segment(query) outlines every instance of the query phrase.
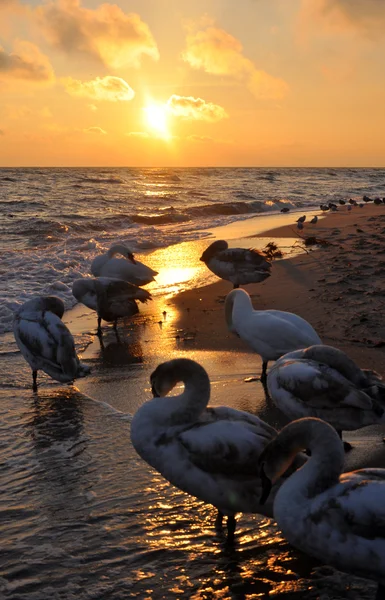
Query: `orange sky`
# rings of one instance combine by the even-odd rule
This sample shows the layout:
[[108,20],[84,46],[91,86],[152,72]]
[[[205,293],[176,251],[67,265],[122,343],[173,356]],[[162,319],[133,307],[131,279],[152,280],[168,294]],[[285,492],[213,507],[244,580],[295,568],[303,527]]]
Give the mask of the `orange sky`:
[[75,0],[32,1],[0,0],[0,166],[385,166],[385,0],[193,0],[118,0],[117,4]]

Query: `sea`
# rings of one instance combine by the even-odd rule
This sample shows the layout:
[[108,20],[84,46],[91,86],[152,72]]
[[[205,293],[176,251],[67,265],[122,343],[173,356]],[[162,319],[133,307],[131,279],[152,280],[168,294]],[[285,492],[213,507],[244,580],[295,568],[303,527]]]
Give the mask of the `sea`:
[[[130,442],[130,422],[137,407],[151,396],[148,376],[158,363],[178,355],[189,356],[205,365],[212,379],[212,402],[255,412],[279,428],[280,417],[268,404],[261,385],[243,383],[243,377],[256,373],[247,348],[244,354],[202,350],[194,332],[177,331],[169,294],[214,280],[203,264],[198,276],[186,280],[186,269],[175,269],[172,280],[162,277],[162,268],[172,272],[172,260],[187,261],[181,248],[206,248],[216,227],[280,213],[283,207],[294,213],[318,209],[320,204],[341,200],[385,197],[385,169],[331,168],[0,168],[0,409],[1,419],[0,442],[0,600],[79,600],[248,599],[281,597],[287,599],[369,599],[374,597],[374,585],[317,563],[291,548],[273,522],[257,515],[240,517],[236,545],[229,547],[224,536],[214,530],[215,510],[169,485],[137,456]],[[143,261],[159,269],[158,282],[151,287],[158,318],[145,312],[120,329],[117,337],[109,326],[99,343],[90,311],[75,305],[70,286],[76,278],[89,276],[92,258],[121,240]],[[92,376],[66,387],[40,374],[38,394],[31,393],[31,371],[18,350],[11,331],[14,311],[25,301],[40,294],[58,295],[66,302],[66,323],[71,323],[78,353],[92,368]]]

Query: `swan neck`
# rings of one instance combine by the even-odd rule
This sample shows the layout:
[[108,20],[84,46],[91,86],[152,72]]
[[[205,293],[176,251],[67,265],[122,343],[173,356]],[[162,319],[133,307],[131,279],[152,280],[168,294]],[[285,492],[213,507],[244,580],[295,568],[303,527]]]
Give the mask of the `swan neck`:
[[177,426],[183,424],[195,422],[200,416],[202,412],[206,407],[210,398],[210,380],[205,370],[198,364],[192,365],[191,364],[179,366],[173,385],[182,382],[185,388],[182,394],[175,396],[167,396],[160,398],[155,398],[157,410],[157,423],[166,422],[170,426]]
[[306,423],[307,419],[303,419],[292,423],[284,428],[276,439],[283,454],[289,455],[293,459],[302,449],[310,449],[311,455],[303,467],[294,473],[283,485],[280,490],[281,496],[288,500],[288,496],[292,497],[308,499],[318,495],[337,483],[343,469],[345,456],[342,442],[333,428],[320,420],[312,419],[310,423]]
[[111,258],[116,254],[122,254],[124,257],[127,253],[127,248],[124,246],[120,244],[115,244],[109,249],[107,254],[109,258]]

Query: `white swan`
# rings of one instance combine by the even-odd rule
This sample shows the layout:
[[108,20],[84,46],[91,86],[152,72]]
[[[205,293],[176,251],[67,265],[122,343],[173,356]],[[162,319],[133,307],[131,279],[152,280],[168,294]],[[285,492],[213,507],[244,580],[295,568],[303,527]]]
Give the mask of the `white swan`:
[[136,299],[144,303],[151,299],[151,295],[148,291],[131,284],[125,281],[112,278],[101,277],[97,278],[81,278],[73,281],[72,292],[76,299],[97,312],[98,318],[98,333],[101,333],[101,320],[113,321],[115,330],[118,318],[134,316],[139,310]]
[[37,391],[37,371],[42,370],[54,379],[67,384],[77,378],[86,376],[91,370],[88,366],[80,362],[75,350],[73,336],[61,319],[64,313],[64,304],[62,300],[54,296],[44,296],[26,302],[15,313],[13,324],[13,329],[16,342],[22,354],[31,367],[33,379],[33,391]]
[[321,340],[316,332],[308,322],[296,314],[277,310],[254,310],[249,294],[243,288],[230,291],[225,300],[225,317],[229,330],[237,334],[246,342],[261,356],[263,362],[261,380],[265,380],[268,361],[276,360],[287,352],[308,346],[312,344],[321,344]]
[[377,600],[385,599],[385,469],[362,469],[342,474],[344,459],[344,452],[342,444],[334,429],[322,420],[311,418],[305,418],[288,424],[265,449],[261,455],[259,472],[264,483],[263,501],[268,497],[270,485],[280,478],[300,450],[309,449],[312,454],[305,465],[286,480],[276,494],[274,502],[274,516],[282,532],[292,545],[318,559],[337,568],[378,582]]
[[[263,448],[277,434],[273,428],[257,417],[245,412],[226,407],[207,408],[210,395],[210,380],[204,368],[193,360],[183,358],[171,360],[159,365],[150,377],[154,398],[144,403],[135,414],[131,426],[131,440],[138,454],[176,487],[218,508],[217,525],[221,525],[224,514],[228,515],[227,527],[229,540],[233,538],[235,527],[235,512],[261,513],[271,516],[271,505],[260,506],[261,482],[256,472],[256,462]],[[162,398],[179,382],[183,382],[185,386],[184,392],[178,396]],[[278,488],[279,482],[273,492]]]
[[[123,244],[115,244],[109,249],[107,253],[98,256],[92,261],[91,268],[91,273],[96,277],[100,276],[121,279],[138,286],[145,285],[151,282],[158,273],[141,262],[135,260],[133,253]],[[126,258],[115,258],[115,254],[121,254]]]
[[214,242],[205,250],[200,258],[214,274],[223,279],[231,281],[235,288],[245,284],[261,282],[270,276],[271,265],[264,256],[255,249],[232,248],[228,248],[228,243],[222,239]]
[[[341,437],[342,430],[354,430],[376,423],[385,423],[384,404],[385,388],[378,374],[372,371],[362,370],[343,352],[333,347],[325,345],[315,345],[308,348],[289,353],[281,357],[273,366],[267,377],[267,384],[270,396],[279,409],[292,420],[304,417],[316,417],[322,419],[333,425]],[[345,441],[345,450],[350,449],[351,445]]]

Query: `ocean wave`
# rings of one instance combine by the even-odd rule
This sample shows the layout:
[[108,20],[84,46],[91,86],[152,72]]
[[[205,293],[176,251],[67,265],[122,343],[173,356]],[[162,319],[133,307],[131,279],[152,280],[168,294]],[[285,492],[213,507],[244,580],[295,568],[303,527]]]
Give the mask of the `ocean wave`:
[[125,183],[124,179],[117,177],[111,176],[113,177],[86,177],[81,179],[82,182],[87,184],[91,183],[92,184],[123,184]]

